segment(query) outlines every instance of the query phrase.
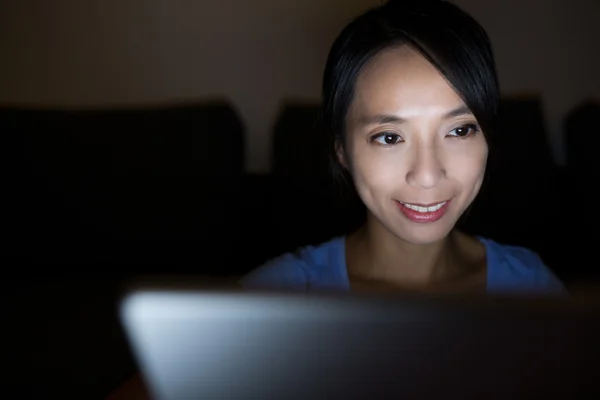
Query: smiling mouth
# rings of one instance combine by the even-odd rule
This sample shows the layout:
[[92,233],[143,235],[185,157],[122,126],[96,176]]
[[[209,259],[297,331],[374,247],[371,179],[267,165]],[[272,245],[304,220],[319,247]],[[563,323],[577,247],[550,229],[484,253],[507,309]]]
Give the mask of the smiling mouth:
[[397,201],[401,204],[407,208],[420,213],[429,213],[437,211],[443,207],[450,200],[446,200],[441,202],[428,204],[420,204],[408,203]]

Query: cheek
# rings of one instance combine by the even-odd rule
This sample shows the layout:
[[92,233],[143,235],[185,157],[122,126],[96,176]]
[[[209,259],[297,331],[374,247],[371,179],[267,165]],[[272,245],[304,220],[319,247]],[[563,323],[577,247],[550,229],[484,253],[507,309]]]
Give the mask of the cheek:
[[356,146],[350,154],[350,171],[357,191],[365,203],[370,203],[372,198],[391,193],[397,188],[399,181],[399,174],[402,170],[401,159],[394,151],[382,152],[368,146]]
[[459,151],[453,154],[452,159],[452,168],[454,177],[464,185],[467,187],[471,186],[478,191],[485,175],[488,153],[488,147],[484,140],[471,146],[466,146],[463,151]]

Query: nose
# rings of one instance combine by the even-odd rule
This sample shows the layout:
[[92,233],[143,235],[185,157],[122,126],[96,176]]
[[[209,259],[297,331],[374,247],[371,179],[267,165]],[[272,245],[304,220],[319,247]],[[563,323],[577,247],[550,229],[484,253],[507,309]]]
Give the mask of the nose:
[[424,189],[429,189],[435,187],[446,175],[446,171],[440,157],[440,152],[437,146],[420,144],[413,151],[413,156],[407,173],[406,180],[408,184],[414,187]]

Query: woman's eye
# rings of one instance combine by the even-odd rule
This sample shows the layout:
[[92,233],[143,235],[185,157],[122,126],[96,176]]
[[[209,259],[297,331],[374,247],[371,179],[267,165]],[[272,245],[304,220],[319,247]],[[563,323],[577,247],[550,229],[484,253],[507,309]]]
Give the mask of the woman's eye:
[[379,144],[386,145],[386,146],[393,145],[401,141],[402,139],[398,134],[392,133],[383,133],[373,137],[373,140],[379,143]]
[[477,125],[473,124],[470,124],[459,127],[458,127],[449,132],[449,136],[461,138],[464,138],[478,132],[479,129]]

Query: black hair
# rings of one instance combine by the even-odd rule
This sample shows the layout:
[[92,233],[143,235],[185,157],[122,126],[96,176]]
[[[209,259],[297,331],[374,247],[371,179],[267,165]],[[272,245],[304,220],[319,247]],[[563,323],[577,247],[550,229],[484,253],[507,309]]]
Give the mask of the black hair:
[[474,115],[480,125],[489,147],[496,131],[499,97],[498,79],[490,41],[486,32],[480,24],[455,5],[443,0],[392,0],[361,15],[344,28],[333,44],[328,57],[323,77],[321,123],[328,134],[332,171],[336,179],[347,177],[347,173],[339,163],[335,154],[335,143],[344,144],[346,117],[354,95],[354,88],[358,77],[367,64],[383,50],[403,46],[407,46],[417,51],[435,67],[455,90]]

